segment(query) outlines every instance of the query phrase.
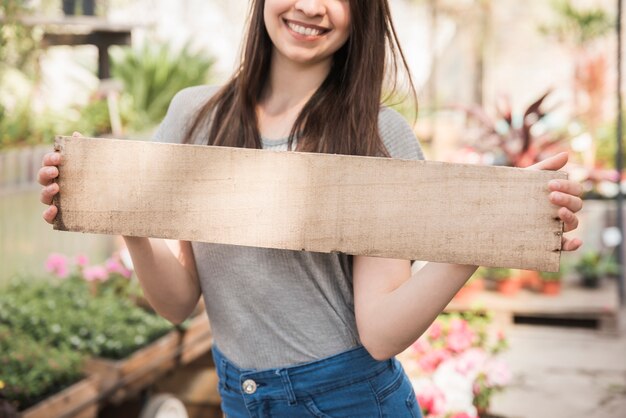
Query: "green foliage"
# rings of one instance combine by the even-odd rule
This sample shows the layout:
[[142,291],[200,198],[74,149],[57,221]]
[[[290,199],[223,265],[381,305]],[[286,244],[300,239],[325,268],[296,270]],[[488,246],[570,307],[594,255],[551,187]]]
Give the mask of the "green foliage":
[[76,382],[81,378],[82,355],[68,348],[57,348],[48,346],[30,337],[4,325],[0,324],[0,380],[5,388],[1,390],[2,397],[6,398],[9,402],[17,404],[18,409],[24,409]]
[[583,278],[597,280],[604,276],[619,274],[619,266],[612,257],[604,256],[599,251],[590,251],[583,254],[583,255],[574,266],[575,271]]
[[31,145],[51,142],[55,134],[62,131],[58,130],[62,121],[52,112],[39,113],[33,112],[29,103],[31,100],[23,100],[10,112],[0,104],[0,148],[4,147],[20,145]]
[[560,272],[543,272],[543,271],[539,273],[540,276],[543,281],[553,281],[557,282],[562,280],[562,276]]
[[36,58],[40,51],[39,43],[42,35],[41,31],[22,24],[17,17],[29,14],[31,10],[27,6],[25,0],[2,0],[0,3],[0,15],[5,20],[0,26],[0,79],[4,68],[9,67],[14,67],[33,75],[36,67]]
[[[615,168],[616,164],[617,146],[617,132],[616,121],[613,120],[599,127],[598,131],[594,139],[596,146],[596,165],[608,169]],[[623,148],[623,156],[625,162],[626,160],[626,147]]]
[[187,87],[206,83],[209,72],[214,62],[213,58],[208,58],[202,54],[194,53],[186,46],[179,51],[174,51],[167,45],[152,45],[146,44],[142,49],[122,48],[112,49],[112,75],[123,82],[126,99],[122,101],[122,111],[130,121],[133,128],[140,131],[148,127],[156,125],[165,116],[169,103],[177,92]]
[[58,282],[22,280],[11,283],[0,297],[0,324],[6,324],[14,330],[28,335],[43,344],[62,349],[69,349],[86,354],[113,359],[123,358],[167,333],[173,328],[169,322],[138,307],[127,298],[119,297],[114,290],[101,292],[96,298],[89,293],[89,283],[76,276]]
[[477,272],[478,275],[480,275],[486,279],[490,280],[494,280],[496,281],[509,279],[513,273],[512,269],[506,268],[481,267],[480,267]]
[[558,20],[550,25],[543,24],[539,29],[543,34],[555,36],[562,42],[570,42],[578,46],[584,46],[590,42],[609,33],[614,23],[615,18],[600,7],[590,8],[577,7],[571,0],[555,0],[552,3],[553,10],[558,14]]
[[84,107],[75,109],[76,112],[80,113],[80,118],[73,124],[71,130],[69,127],[59,132],[64,132],[77,131],[86,136],[102,136],[100,135],[111,133],[111,125],[107,100],[93,100]]

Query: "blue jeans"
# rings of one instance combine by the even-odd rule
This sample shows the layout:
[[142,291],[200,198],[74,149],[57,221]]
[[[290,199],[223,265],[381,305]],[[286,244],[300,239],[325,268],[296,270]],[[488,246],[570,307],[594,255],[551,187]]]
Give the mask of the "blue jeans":
[[224,356],[217,347],[213,345],[212,352],[219,380],[218,388],[222,399],[222,410],[228,418],[247,418],[314,417],[325,418],[356,417],[423,418],[412,385],[398,360],[377,361],[361,346],[323,359],[282,368],[260,370],[239,368]]

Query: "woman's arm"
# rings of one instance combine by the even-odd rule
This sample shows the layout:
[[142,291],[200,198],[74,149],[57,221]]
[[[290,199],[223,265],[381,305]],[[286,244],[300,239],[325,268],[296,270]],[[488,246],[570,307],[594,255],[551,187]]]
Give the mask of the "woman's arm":
[[173,323],[177,324],[182,322],[190,315],[197,304],[201,293],[195,261],[191,244],[187,241],[167,240],[161,239],[124,236],[125,241],[133,261],[133,266],[146,297],[156,312]]
[[[375,359],[387,359],[401,352],[416,340],[430,325],[477,268],[473,266],[433,263],[428,263],[411,277],[409,261],[402,260],[355,256],[353,264],[353,277],[355,312],[357,325],[361,342]],[[568,232],[579,226],[576,214],[582,207],[582,201],[579,196],[582,192],[581,186],[573,181],[565,180],[550,181],[549,187],[552,191],[549,196],[550,202],[559,207],[558,214],[564,224],[564,231]],[[529,168],[536,169],[557,170],[563,167],[567,161],[567,154],[563,153],[539,163]],[[572,251],[577,249],[583,244],[580,240],[563,237],[562,251]]]

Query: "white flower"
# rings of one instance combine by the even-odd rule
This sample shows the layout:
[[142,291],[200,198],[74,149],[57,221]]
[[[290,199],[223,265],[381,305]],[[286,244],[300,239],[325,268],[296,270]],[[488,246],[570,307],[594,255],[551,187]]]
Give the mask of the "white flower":
[[458,360],[454,359],[450,359],[442,363],[438,368],[433,375],[433,382],[444,392],[446,400],[446,410],[452,412],[464,412],[475,415],[476,411],[473,405],[473,378],[458,371]]

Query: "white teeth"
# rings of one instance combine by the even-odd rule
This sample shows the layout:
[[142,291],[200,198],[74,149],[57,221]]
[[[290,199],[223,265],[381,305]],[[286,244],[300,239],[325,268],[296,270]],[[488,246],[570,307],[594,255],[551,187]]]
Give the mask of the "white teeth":
[[317,36],[321,34],[322,32],[321,30],[309,28],[306,28],[302,26],[291,23],[288,23],[288,26],[294,31],[302,35],[307,36]]

